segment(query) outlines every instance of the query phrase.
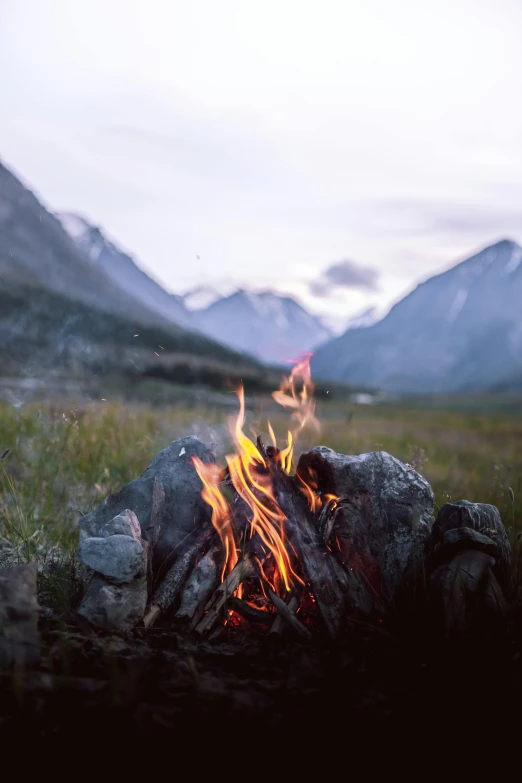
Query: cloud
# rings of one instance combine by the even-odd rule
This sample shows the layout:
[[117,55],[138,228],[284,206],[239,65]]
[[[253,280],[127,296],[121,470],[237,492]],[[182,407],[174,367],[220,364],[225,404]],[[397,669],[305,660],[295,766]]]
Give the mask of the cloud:
[[317,297],[326,297],[332,294],[336,289],[343,288],[362,291],[375,291],[379,289],[377,283],[379,276],[379,271],[372,267],[368,267],[361,265],[349,260],[343,260],[332,264],[317,278],[309,283],[309,287],[312,294]]

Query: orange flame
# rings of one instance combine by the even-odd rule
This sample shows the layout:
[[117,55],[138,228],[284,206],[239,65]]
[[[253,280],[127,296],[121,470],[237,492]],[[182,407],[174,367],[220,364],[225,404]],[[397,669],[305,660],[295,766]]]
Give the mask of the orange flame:
[[211,520],[221,539],[225,550],[225,557],[221,577],[223,582],[227,571],[232,570],[238,560],[237,547],[228,504],[220,489],[220,475],[215,465],[203,463],[200,458],[194,455],[193,464],[203,484],[202,495],[203,500],[211,506],[212,512]]
[[[241,387],[238,392],[240,407],[239,415],[231,427],[231,433],[237,450],[236,454],[228,455],[226,459],[233,485],[237,493],[248,505],[253,513],[250,525],[251,535],[258,533],[261,540],[273,556],[277,566],[275,582],[284,584],[285,590],[290,590],[293,577],[299,579],[292,569],[290,556],[286,545],[284,524],[286,519],[275,499],[269,473],[265,470],[266,460],[251,440],[246,437],[243,431],[245,416],[244,389]],[[278,585],[271,585],[274,590]]]
[[[236,453],[227,456],[226,460],[232,483],[238,495],[246,502],[252,513],[250,524],[250,538],[257,533],[268,554],[272,555],[275,566],[271,582],[259,560],[260,574],[275,592],[290,591],[294,579],[304,584],[292,567],[292,548],[286,539],[285,530],[286,517],[275,499],[266,457],[260,450],[244,433],[245,417],[244,389],[241,385],[237,393],[240,405],[239,415],[230,421],[230,430]],[[288,433],[287,446],[277,452],[276,436],[269,421],[268,428],[275,452],[275,458],[286,473],[290,473],[293,465],[294,446],[298,433],[307,425],[319,430],[319,423],[315,416],[314,385],[311,378],[310,363],[312,354],[308,354],[293,367],[289,376],[283,378],[280,389],[272,394],[277,403],[292,410],[291,418],[296,422],[296,427]],[[206,465],[195,456],[193,460],[197,472],[203,483],[202,498],[212,507],[212,523],[218,532],[225,550],[225,560],[221,577],[222,581],[238,561],[239,551],[229,507],[220,489],[220,477],[215,465]],[[298,477],[313,512],[323,504],[314,492],[315,486],[309,486],[302,477]]]

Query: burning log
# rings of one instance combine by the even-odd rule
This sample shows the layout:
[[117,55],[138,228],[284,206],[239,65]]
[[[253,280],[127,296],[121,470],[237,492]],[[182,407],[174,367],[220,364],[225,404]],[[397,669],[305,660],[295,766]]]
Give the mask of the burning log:
[[205,614],[195,629],[197,633],[202,635],[208,633],[214,629],[221,616],[227,602],[234,594],[237,589],[244,580],[256,573],[256,568],[255,557],[252,553],[248,552],[241,558],[233,569],[219,586],[208,603],[205,608]]
[[[278,611],[283,621],[300,637],[308,641],[311,639],[312,635],[310,631],[304,626],[285,602],[270,589],[268,591],[270,599]],[[297,608],[298,603],[296,598],[295,601],[295,605]]]
[[257,608],[234,596],[227,601],[226,608],[234,611],[250,623],[255,624],[262,624],[272,626],[278,615],[275,613]]
[[145,628],[150,628],[155,623],[159,616],[171,607],[175,602],[182,588],[190,569],[198,555],[206,546],[215,535],[215,530],[211,525],[200,532],[196,540],[175,562],[154,594],[150,605],[145,614],[144,621]]
[[[283,618],[283,614],[280,612],[276,617],[271,629],[270,630],[270,634],[281,634],[286,626],[285,620]],[[285,605],[290,613],[294,615],[299,605],[298,597],[292,596],[289,602]]]

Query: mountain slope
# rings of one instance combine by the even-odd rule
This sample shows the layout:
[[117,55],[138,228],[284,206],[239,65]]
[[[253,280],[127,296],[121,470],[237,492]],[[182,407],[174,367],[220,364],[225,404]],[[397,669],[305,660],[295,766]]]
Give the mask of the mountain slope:
[[157,323],[163,320],[116,284],[99,268],[92,265],[82,251],[64,230],[61,224],[11,172],[0,163],[0,283],[7,285],[10,281],[44,288],[108,312],[118,313],[138,322],[147,323]]
[[367,384],[391,391],[408,392],[445,392],[487,389],[517,375],[522,368],[522,248],[512,241],[503,240],[483,250],[447,271],[424,282],[396,305],[383,320],[369,327],[349,330],[342,336],[321,346],[317,351],[311,366],[317,376],[346,382]]
[[101,269],[110,279],[130,296],[139,302],[149,310],[169,322],[178,324],[189,328],[193,325],[191,316],[184,304],[182,297],[170,294],[138,267],[131,257],[107,238],[99,227],[94,226],[80,216],[73,213],[64,212],[56,214],[63,227],[79,248],[83,250],[93,267]]
[[283,362],[311,349],[332,335],[318,319],[307,312],[294,300],[289,297],[283,297],[270,292],[253,293],[241,290],[212,303],[205,309],[193,312],[199,329],[238,350],[247,352],[267,362]]
[[[133,296],[131,287],[122,286],[113,268],[111,276],[83,249],[66,233],[61,224],[15,176],[0,163],[0,373],[37,373],[40,368],[106,372],[117,372],[132,368],[139,372],[149,370],[153,375],[155,365],[162,376],[176,380],[176,373],[166,369],[182,361],[186,364],[212,367],[214,374],[236,375],[239,368],[259,374],[265,371],[259,363],[195,331],[189,331],[158,314],[155,303]],[[120,264],[133,266],[137,275],[141,273],[127,256]]]

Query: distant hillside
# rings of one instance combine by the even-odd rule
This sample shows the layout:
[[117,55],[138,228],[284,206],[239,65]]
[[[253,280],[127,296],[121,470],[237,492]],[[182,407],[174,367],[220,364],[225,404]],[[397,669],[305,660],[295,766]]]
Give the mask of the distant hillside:
[[9,290],[0,290],[0,367],[2,375],[38,376],[46,373],[71,374],[79,376],[116,374],[137,379],[146,377],[163,379],[182,384],[198,383],[228,389],[231,381],[236,382],[242,378],[254,388],[262,386],[267,375],[265,367],[218,344],[199,335],[185,332],[181,329],[166,331],[154,326],[135,327],[122,317],[103,312],[40,288],[12,284]]
[[157,316],[168,322],[184,326],[188,328],[194,327],[193,318],[185,306],[182,297],[168,293],[139,267],[132,257],[107,238],[100,228],[91,224],[85,219],[73,213],[58,213],[57,216],[64,228],[77,245],[85,254],[92,266],[101,270],[122,290]]
[[196,330],[224,344],[269,363],[283,362],[307,351],[333,335],[319,318],[311,315],[293,299],[268,291],[259,293],[240,290],[224,295],[216,288],[209,286],[200,286],[182,296],[169,294],[143,271],[129,255],[108,238],[100,228],[93,225],[84,218],[72,213],[59,213],[58,217],[62,225],[92,266],[102,271],[128,295],[162,319]]
[[[95,232],[89,232],[90,241],[79,242],[68,234],[61,224],[13,174],[0,163],[0,374],[19,373],[29,374],[52,369],[88,372],[126,371],[154,375],[155,371],[174,380],[181,375],[181,365],[189,367],[182,377],[189,382],[195,381],[192,371],[196,366],[212,368],[213,380],[219,372],[222,378],[242,372],[259,376],[264,370],[259,363],[197,332],[186,330],[161,312],[161,305],[170,300],[179,313],[185,311],[181,301],[167,294],[135,266],[131,259],[106,242],[94,252]],[[158,307],[150,293],[155,285]]]
[[391,309],[387,316],[377,323],[368,327],[348,330],[344,335],[319,347],[311,365],[316,376],[349,383],[364,384],[390,391],[424,393],[484,390],[497,387],[507,391],[522,374],[522,248],[513,241],[503,240],[483,250],[445,272],[424,282]]

